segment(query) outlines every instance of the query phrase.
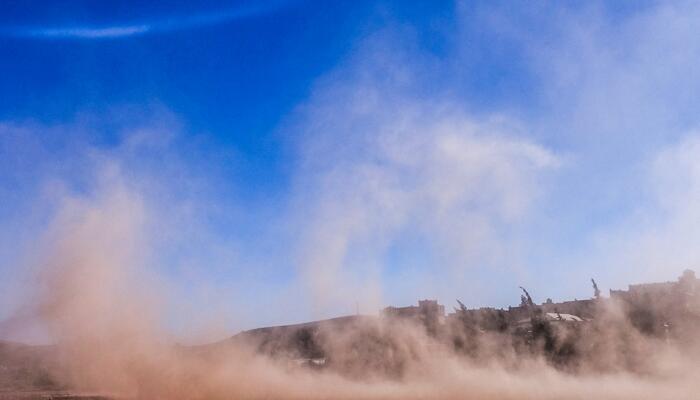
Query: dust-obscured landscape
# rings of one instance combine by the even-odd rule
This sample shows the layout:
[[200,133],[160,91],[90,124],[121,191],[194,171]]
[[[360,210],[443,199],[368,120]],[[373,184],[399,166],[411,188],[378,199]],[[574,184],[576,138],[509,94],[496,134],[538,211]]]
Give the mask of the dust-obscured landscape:
[[156,1],[0,1],[0,400],[23,399],[143,400],[288,399],[671,400],[700,398],[700,90],[700,3],[693,1],[512,2],[487,0],[244,0]]
[[434,300],[421,300],[418,306],[388,307],[375,316],[355,315],[302,324],[249,330],[215,343],[183,346],[166,340],[167,334],[155,323],[158,310],[157,290],[138,269],[132,268],[142,236],[138,232],[139,201],[119,186],[96,203],[68,203],[46,237],[46,254],[32,308],[49,328],[53,344],[37,346],[8,342],[0,344],[0,378],[3,398],[282,398],[491,398],[495,399],[552,398],[693,398],[698,391],[698,279],[688,270],[675,282],[640,284],[602,296],[595,281],[591,282],[591,299],[535,304],[526,288],[521,288],[520,304],[506,309],[469,309],[457,300],[453,312],[445,313],[445,307]]
[[[31,346],[7,342],[0,344],[2,398],[351,398],[534,398],[694,398],[698,390],[697,345],[698,315],[678,300],[694,300],[685,284],[696,284],[695,279],[669,284],[678,286],[665,292],[639,290],[636,303],[618,299],[591,299],[584,318],[573,318],[571,314],[544,313],[541,306],[524,303],[521,310],[457,310],[446,319],[434,310],[417,307],[413,316],[353,316],[289,326],[255,329],[209,345],[187,346],[159,343],[157,338],[123,336],[127,333],[97,337],[82,334],[80,339],[47,346]],[[512,313],[526,317],[515,321]],[[660,308],[653,304],[671,301]],[[115,334],[124,328],[114,327]]]

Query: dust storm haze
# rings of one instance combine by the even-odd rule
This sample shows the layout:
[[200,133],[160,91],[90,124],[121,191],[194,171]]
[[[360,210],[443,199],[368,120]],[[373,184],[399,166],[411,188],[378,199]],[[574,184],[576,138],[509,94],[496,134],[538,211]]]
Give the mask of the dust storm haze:
[[281,1],[253,7],[170,4],[160,7],[93,5],[94,9],[40,7],[41,13],[0,5],[0,51],[14,61],[0,68],[0,164],[0,378],[0,399],[667,399],[696,399],[700,391],[700,282],[693,271],[700,269],[700,121],[698,112],[700,45],[695,27],[700,9],[694,2],[655,2],[637,6],[602,3],[519,7],[491,2],[399,2],[385,0],[338,3]]
[[[682,337],[668,337],[645,334],[632,324],[620,304],[608,299],[598,299],[595,321],[587,321],[574,345],[577,349],[563,359],[552,356],[560,352],[567,340],[565,331],[552,333],[556,349],[545,349],[545,339],[535,337],[535,343],[519,345],[517,337],[505,330],[477,328],[483,324],[455,324],[447,331],[435,332],[416,320],[366,316],[319,326],[312,339],[328,365],[318,369],[298,362],[300,346],[276,344],[282,348],[269,352],[254,332],[215,343],[195,346],[178,345],[167,340],[169,336],[161,322],[163,292],[143,259],[149,239],[144,235],[148,211],[142,198],[117,176],[105,177],[93,198],[64,198],[40,245],[37,287],[29,306],[46,327],[52,344],[50,354],[37,368],[45,370],[45,387],[76,393],[113,398],[173,398],[177,399],[256,398],[366,398],[389,399],[417,398],[534,399],[590,398],[613,399],[646,398],[670,399],[695,398],[700,375],[697,363],[697,324],[689,320]],[[275,337],[267,338],[268,345],[275,345]]]

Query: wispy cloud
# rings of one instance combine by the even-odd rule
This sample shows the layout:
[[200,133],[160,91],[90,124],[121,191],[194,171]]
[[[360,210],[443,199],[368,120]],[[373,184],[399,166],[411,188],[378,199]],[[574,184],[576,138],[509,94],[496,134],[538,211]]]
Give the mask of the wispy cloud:
[[148,25],[139,25],[135,26],[123,26],[95,28],[82,27],[76,28],[43,28],[31,30],[21,33],[16,36],[31,37],[56,38],[96,39],[105,38],[115,38],[143,34],[152,30],[152,26]]
[[448,95],[430,95],[415,89],[423,78],[420,66],[426,58],[390,34],[381,33],[364,42],[346,67],[334,73],[319,85],[298,116],[300,167],[296,174],[296,197],[302,205],[294,219],[299,221],[299,272],[308,285],[318,317],[332,315],[335,309],[349,310],[356,301],[363,310],[377,310],[381,305],[410,302],[415,296],[429,296],[439,293],[447,299],[465,296],[463,276],[469,271],[470,281],[475,282],[484,275],[480,268],[502,268],[517,263],[524,240],[511,233],[519,229],[527,229],[527,222],[537,211],[537,199],[545,194],[544,179],[555,173],[561,160],[558,154],[533,141],[523,138],[516,121],[504,116],[474,116],[458,104],[458,100]]
[[271,12],[282,6],[284,2],[280,1],[274,1],[263,4],[249,5],[212,12],[195,14],[186,16],[175,16],[147,21],[99,26],[16,26],[0,30],[0,34],[11,37],[41,39],[71,39],[78,40],[123,38],[158,32],[162,33],[213,25],[229,22],[235,20],[257,16]]

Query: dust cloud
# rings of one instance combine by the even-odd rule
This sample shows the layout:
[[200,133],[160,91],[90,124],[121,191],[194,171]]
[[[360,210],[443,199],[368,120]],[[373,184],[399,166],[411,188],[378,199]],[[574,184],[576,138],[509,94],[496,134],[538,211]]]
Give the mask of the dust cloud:
[[169,399],[415,399],[432,398],[455,399],[630,399],[634,398],[679,399],[694,398],[700,389],[700,368],[697,363],[696,330],[686,330],[683,338],[673,341],[643,334],[631,325],[621,306],[612,301],[600,302],[599,317],[577,333],[550,331],[549,337],[528,345],[505,332],[469,329],[478,325],[453,325],[437,333],[413,322],[374,317],[355,317],[341,324],[321,325],[309,342],[310,352],[321,352],[325,366],[316,368],[295,361],[295,354],[285,354],[285,346],[271,349],[252,333],[199,347],[173,344],[165,328],[162,280],[146,263],[149,242],[144,225],[149,223],[147,202],[119,179],[104,181],[97,195],[66,198],[44,237],[36,291],[32,305],[48,332],[58,354],[49,374],[62,389],[75,393],[96,393],[110,398]]

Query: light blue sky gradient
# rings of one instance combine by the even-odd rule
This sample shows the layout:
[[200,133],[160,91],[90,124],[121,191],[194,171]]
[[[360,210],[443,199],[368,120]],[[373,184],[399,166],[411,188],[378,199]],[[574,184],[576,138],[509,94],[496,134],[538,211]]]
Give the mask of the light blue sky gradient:
[[526,286],[537,300],[591,297],[590,278],[594,276],[602,288],[620,288],[631,282],[675,279],[684,268],[698,268],[700,252],[694,243],[700,232],[700,113],[700,39],[696,34],[700,7],[691,2],[614,2],[530,3],[517,7],[507,2],[299,1],[260,3],[210,0],[196,5],[70,1],[60,6],[35,2],[0,6],[0,204],[0,274],[0,318],[24,314],[47,230],[66,197],[97,200],[104,189],[104,171],[118,171],[119,180],[147,206],[145,265],[164,283],[172,332],[183,337],[201,337],[198,327],[215,325],[217,334],[263,325],[289,323],[362,311],[371,314],[386,304],[406,305],[420,298],[437,298],[450,308],[457,297],[470,306],[506,306],[519,301],[518,285]]

